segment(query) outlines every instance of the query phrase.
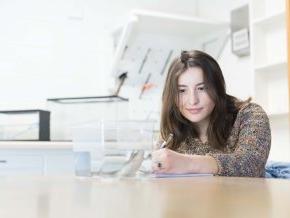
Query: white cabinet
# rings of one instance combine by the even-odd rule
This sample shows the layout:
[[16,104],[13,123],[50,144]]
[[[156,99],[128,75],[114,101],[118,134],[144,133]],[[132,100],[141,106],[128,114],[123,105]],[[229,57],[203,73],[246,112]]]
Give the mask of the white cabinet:
[[0,142],[0,176],[13,175],[69,175],[74,175],[74,157],[72,149],[72,143],[68,143],[40,142]]
[[277,160],[290,160],[289,120],[289,106],[288,83],[287,60],[287,44],[286,21],[286,17],[285,8],[286,4],[285,0],[251,0],[250,5],[251,47],[252,60],[254,77],[255,91],[254,100],[264,108],[269,116],[271,125],[272,135],[272,146],[270,154],[270,159]]
[[0,175],[15,175],[15,174],[19,175],[23,174],[28,175],[42,175],[43,173],[43,157],[39,155],[26,155],[20,152],[12,154],[13,153],[4,153],[3,155],[1,151],[0,153]]
[[50,152],[47,152],[45,156],[45,160],[44,173],[46,175],[74,175],[74,163],[73,152],[71,151],[67,151],[59,152],[54,151]]

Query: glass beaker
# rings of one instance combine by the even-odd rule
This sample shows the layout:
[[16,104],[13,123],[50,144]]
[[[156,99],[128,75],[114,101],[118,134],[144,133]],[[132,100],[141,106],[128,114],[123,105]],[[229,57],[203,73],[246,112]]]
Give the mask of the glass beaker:
[[142,166],[147,161],[152,149],[154,129],[154,121],[127,120],[121,121],[107,121],[100,121],[90,125],[79,127],[74,129],[73,133],[74,151],[77,152],[84,152],[86,151],[90,153],[90,168],[92,175],[102,176],[117,177],[136,176],[136,175]]

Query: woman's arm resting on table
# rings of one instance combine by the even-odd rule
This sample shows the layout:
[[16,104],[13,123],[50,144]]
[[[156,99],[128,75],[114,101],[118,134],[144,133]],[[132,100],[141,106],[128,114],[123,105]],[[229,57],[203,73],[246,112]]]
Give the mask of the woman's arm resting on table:
[[166,149],[161,149],[154,152],[153,151],[152,168],[155,173],[205,173],[216,174],[218,171],[218,166],[215,159],[213,157],[209,156],[183,154],[164,148]]
[[251,105],[243,109],[240,114],[241,121],[239,129],[239,136],[236,144],[236,148],[233,153],[223,154],[208,154],[215,159],[218,165],[218,175],[225,176],[234,176],[259,177],[263,177],[265,172],[265,166],[269,153],[271,145],[271,134],[269,122],[267,115],[264,111],[260,106],[255,104],[251,104]]

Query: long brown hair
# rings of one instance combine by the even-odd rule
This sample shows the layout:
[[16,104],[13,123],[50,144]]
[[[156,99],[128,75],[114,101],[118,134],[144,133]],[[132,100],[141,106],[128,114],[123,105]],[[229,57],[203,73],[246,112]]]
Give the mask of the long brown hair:
[[171,132],[174,136],[174,140],[167,146],[173,150],[177,149],[181,142],[190,137],[199,137],[196,125],[185,118],[180,112],[178,106],[179,99],[178,90],[178,77],[189,68],[194,67],[199,67],[203,72],[204,82],[208,87],[207,91],[211,99],[214,101],[215,105],[214,109],[210,116],[210,122],[207,131],[208,143],[215,148],[222,149],[226,146],[226,141],[229,136],[231,130],[237,114],[243,104],[250,101],[250,99],[244,102],[240,101],[236,98],[227,94],[226,91],[225,81],[221,70],[216,60],[209,55],[201,51],[195,50],[190,51],[182,51],[180,57],[175,58],[169,68],[164,87],[162,97],[162,105],[160,129],[162,138],[166,139]]

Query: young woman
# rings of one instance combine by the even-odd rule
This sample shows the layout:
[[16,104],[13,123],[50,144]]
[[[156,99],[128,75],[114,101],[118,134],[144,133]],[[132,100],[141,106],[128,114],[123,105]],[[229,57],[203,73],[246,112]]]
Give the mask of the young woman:
[[180,56],[173,61],[169,69],[164,88],[162,97],[161,134],[162,139],[167,140],[170,134],[173,134],[173,139],[167,144],[165,148],[159,149],[153,152],[153,162],[152,168],[155,173],[210,173],[223,176],[235,176],[264,177],[265,171],[265,166],[268,156],[271,144],[271,135],[268,117],[262,108],[258,104],[250,103],[250,99],[245,101],[241,101],[234,97],[227,94],[223,74],[217,62],[212,57],[205,53],[200,51],[195,50],[193,51],[183,51]]

